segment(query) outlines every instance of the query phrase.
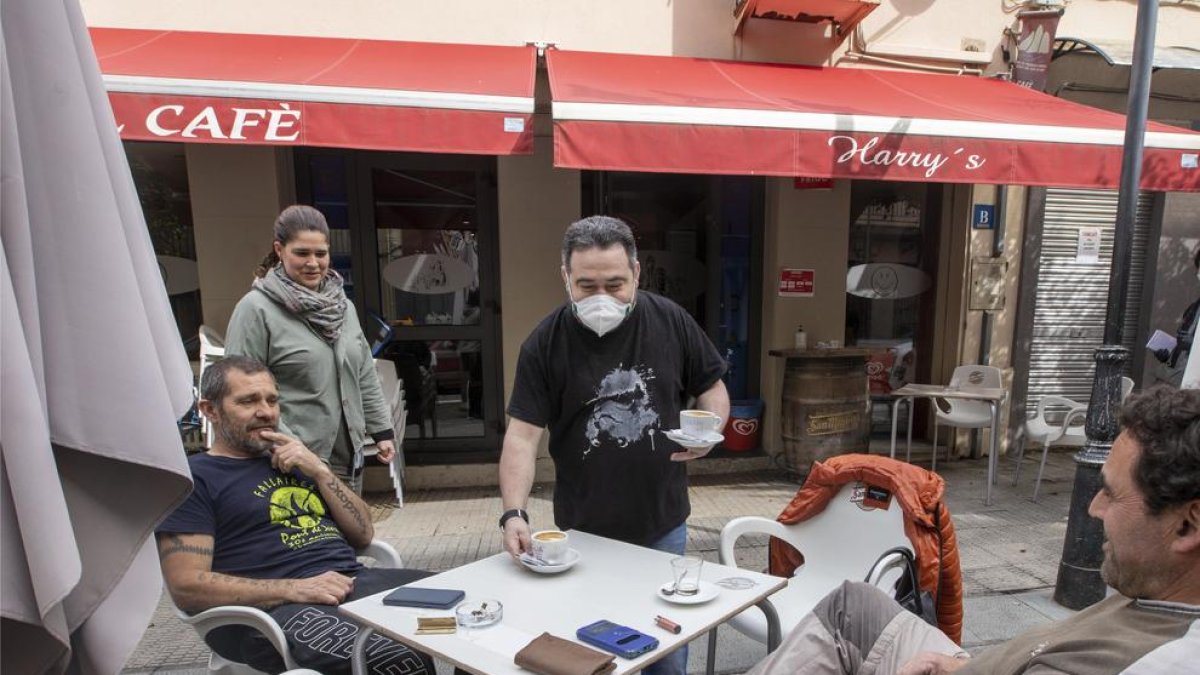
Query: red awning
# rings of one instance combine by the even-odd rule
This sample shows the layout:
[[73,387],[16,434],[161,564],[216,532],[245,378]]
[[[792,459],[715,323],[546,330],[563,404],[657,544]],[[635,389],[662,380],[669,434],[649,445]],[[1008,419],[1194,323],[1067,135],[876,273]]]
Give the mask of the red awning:
[[[802,176],[916,181],[1086,187],[1117,187],[1124,139],[1124,117],[1039,93],[1004,81],[963,76],[551,50],[547,55],[553,102],[556,166],[572,168],[687,173]],[[1144,189],[1164,191],[1200,191],[1200,134],[1161,124],[1149,125],[1141,183]]]
[[123,139],[210,143],[271,144],[496,155],[531,153],[536,53],[533,47],[484,46],[264,35],[91,28],[91,36]]

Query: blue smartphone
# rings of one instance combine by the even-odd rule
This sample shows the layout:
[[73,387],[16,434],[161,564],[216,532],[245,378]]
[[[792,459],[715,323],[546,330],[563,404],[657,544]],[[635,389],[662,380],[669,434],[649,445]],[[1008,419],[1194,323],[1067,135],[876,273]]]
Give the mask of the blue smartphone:
[[601,620],[578,629],[576,635],[579,640],[627,659],[632,659],[657,648],[659,644],[657,639],[631,628],[613,623],[605,620]]

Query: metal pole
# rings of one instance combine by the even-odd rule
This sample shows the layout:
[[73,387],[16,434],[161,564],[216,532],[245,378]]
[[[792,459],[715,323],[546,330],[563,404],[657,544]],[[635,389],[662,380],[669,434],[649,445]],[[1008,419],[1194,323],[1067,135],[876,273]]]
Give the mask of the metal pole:
[[1105,586],[1099,571],[1102,560],[1103,531],[1100,522],[1090,517],[1086,511],[1100,486],[1100,468],[1108,456],[1118,431],[1116,415],[1120,400],[1120,378],[1129,353],[1120,343],[1128,283],[1150,87],[1158,0],[1139,0],[1127,108],[1127,115],[1103,346],[1095,353],[1096,369],[1085,425],[1087,443],[1075,457],[1076,471],[1065,541],[1055,591],[1055,601],[1071,609],[1082,609],[1104,598]]

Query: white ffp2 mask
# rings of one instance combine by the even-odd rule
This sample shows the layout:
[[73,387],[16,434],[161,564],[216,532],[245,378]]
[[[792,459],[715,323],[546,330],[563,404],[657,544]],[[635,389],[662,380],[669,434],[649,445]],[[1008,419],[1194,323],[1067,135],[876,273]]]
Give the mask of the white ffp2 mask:
[[617,328],[632,311],[633,303],[624,303],[609,295],[599,294],[587,297],[580,301],[572,301],[575,315],[582,324],[601,337]]

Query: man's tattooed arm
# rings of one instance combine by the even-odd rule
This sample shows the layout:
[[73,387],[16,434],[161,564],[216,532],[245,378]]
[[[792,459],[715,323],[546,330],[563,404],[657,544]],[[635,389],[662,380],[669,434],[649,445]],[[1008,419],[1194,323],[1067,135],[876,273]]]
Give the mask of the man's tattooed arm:
[[165,561],[169,556],[180,553],[188,553],[206,557],[211,560],[213,553],[212,548],[199,545],[185,543],[180,535],[175,533],[166,533],[159,536],[159,549],[160,561]]
[[248,605],[266,608],[292,601],[297,595],[296,585],[305,580],[277,580],[245,578],[212,571],[214,543],[212,535],[179,533],[158,533],[157,540],[161,567],[173,600],[182,610],[195,612],[221,605]]
[[356,548],[366,546],[375,536],[367,505],[331,472],[318,486],[323,496],[330,507],[330,515],[338,525],[349,543]]

